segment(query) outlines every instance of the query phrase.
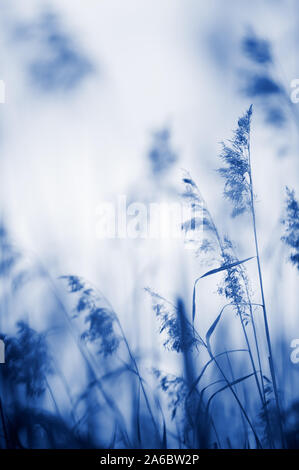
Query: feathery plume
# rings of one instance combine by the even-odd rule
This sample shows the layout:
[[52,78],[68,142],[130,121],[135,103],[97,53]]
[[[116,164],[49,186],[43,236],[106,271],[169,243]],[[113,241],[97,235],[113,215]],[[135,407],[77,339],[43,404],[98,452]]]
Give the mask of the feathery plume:
[[82,334],[81,338],[88,342],[95,344],[98,350],[98,354],[102,354],[106,356],[112,355],[118,348],[121,340],[121,337],[115,333],[114,324],[117,320],[116,315],[104,297],[101,295],[83,279],[77,276],[68,275],[61,277],[66,280],[71,293],[80,293],[75,310],[74,319],[84,313],[85,317],[84,320],[88,327]]
[[165,374],[161,371],[157,369],[153,369],[153,373],[155,377],[159,380],[159,385],[162,391],[166,393],[168,397],[168,406],[171,411],[171,419],[175,419],[179,407],[184,405],[188,394],[188,388],[185,380],[181,377],[176,376],[172,374]]
[[184,190],[182,194],[183,200],[192,206],[193,212],[198,215],[196,217],[192,217],[182,223],[181,228],[185,233],[192,234],[192,240],[196,249],[196,256],[207,254],[211,255],[216,249],[219,236],[218,232],[206,203],[200,192],[199,188],[188,172],[184,170],[182,181],[184,185]]
[[[246,284],[248,290],[248,279],[245,271],[241,264],[225,270],[224,278],[221,284],[218,288],[218,293],[223,296],[234,305],[237,314],[240,315],[245,324],[247,324],[249,320],[249,316],[246,311],[247,309],[245,303],[249,301],[246,297]],[[234,263],[238,260],[233,251],[233,243],[226,237],[224,237],[222,256],[222,265],[226,266]]]
[[219,157],[222,159],[226,166],[218,169],[219,174],[225,179],[224,193],[225,197],[232,202],[233,206],[232,216],[234,217],[248,210],[250,206],[250,187],[248,177],[250,171],[249,156],[249,151],[250,129],[252,110],[252,104],[248,110],[238,121],[238,126],[234,133],[234,138],[229,141],[229,145],[222,143],[222,151]]
[[46,388],[46,375],[53,373],[51,364],[52,360],[50,356],[44,335],[37,332],[33,329],[29,327],[27,323],[21,321],[17,323],[18,331],[16,336],[5,336],[6,354],[6,360],[7,366],[3,368],[4,376],[14,384],[24,384],[28,396],[39,396],[43,394]]
[[285,235],[281,238],[284,243],[293,250],[290,255],[289,259],[294,266],[299,270],[299,204],[295,197],[295,190],[290,190],[287,186],[286,191],[287,195],[286,202],[286,216],[282,222],[285,227]]
[[197,348],[202,342],[195,336],[193,327],[186,317],[178,311],[177,307],[149,288],[144,288],[150,295],[152,299],[153,309],[156,314],[156,316],[160,323],[160,334],[164,334],[165,338],[163,344],[166,349],[178,352],[184,352],[195,347]]

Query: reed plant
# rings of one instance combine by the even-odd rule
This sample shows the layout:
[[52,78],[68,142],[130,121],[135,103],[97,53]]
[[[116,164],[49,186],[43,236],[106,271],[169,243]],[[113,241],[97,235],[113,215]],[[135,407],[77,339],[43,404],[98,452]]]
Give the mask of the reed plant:
[[[23,254],[14,247],[4,226],[0,230],[1,252],[2,256],[0,274],[7,282],[0,295],[7,300],[7,290],[14,296],[33,285],[36,280],[46,285],[51,308],[56,312],[49,330],[37,331],[26,318],[17,323],[15,333],[4,332],[3,322],[1,338],[6,343],[6,364],[0,367],[0,448],[7,448],[173,448],[262,448],[295,447],[297,443],[293,429],[288,427],[289,416],[296,416],[295,410],[282,408],[268,314],[263,281],[263,269],[259,243],[250,142],[252,111],[251,106],[239,120],[232,139],[222,145],[220,175],[224,181],[224,196],[232,205],[232,218],[249,217],[254,250],[239,258],[237,243],[222,233],[195,181],[187,172],[183,177],[183,199],[202,211],[201,221],[191,219],[182,223],[182,230],[194,232],[200,222],[203,226],[203,237],[194,237],[197,241],[197,258],[208,260],[210,266],[196,277],[188,293],[191,299],[189,312],[187,296],[177,295],[170,301],[150,287],[145,287],[144,302],[149,296],[158,325],[158,335],[171,363],[176,365],[176,372],[164,370],[159,361],[152,360],[151,367],[145,367],[146,354],[132,348],[130,338],[130,326],[124,322],[101,291],[91,283],[76,275],[64,275],[58,280],[67,286],[64,293],[40,262],[29,268],[22,263]],[[289,259],[298,269],[298,204],[293,191],[287,189],[286,212],[283,222],[285,233],[281,239],[291,251]],[[78,376],[74,383],[68,378],[56,350],[63,343],[78,359]],[[208,278],[216,288],[215,294],[221,301],[220,311],[214,313],[201,302],[201,288]],[[228,321],[242,346],[235,346],[233,339],[229,348],[219,339]],[[256,263],[256,279],[248,274],[247,267]],[[7,310],[7,301],[1,300],[1,311]],[[261,334],[257,317],[263,318],[263,329]],[[204,332],[203,320],[212,317]],[[224,425],[228,417],[231,426]],[[136,316],[144,313],[135,311]]]

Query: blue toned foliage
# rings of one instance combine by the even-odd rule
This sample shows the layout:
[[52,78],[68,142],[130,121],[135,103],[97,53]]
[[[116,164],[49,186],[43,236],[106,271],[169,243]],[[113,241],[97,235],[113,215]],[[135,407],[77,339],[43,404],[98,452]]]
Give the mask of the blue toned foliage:
[[117,319],[115,314],[100,293],[96,292],[94,288],[87,285],[86,281],[76,276],[68,275],[70,276],[62,276],[67,282],[68,287],[71,293],[79,293],[79,297],[76,305],[74,318],[78,317],[79,315],[84,314],[84,320],[88,327],[82,334],[81,338],[96,345],[98,354],[103,354],[104,356],[108,356],[112,354],[118,349],[121,338],[115,332],[114,325]]
[[268,106],[268,107],[265,111],[265,116],[266,122],[274,126],[278,127],[282,127],[284,124],[286,119],[283,111],[280,107],[276,106]]
[[250,169],[249,158],[250,127],[252,111],[252,107],[251,105],[247,112],[239,119],[237,129],[235,130],[233,139],[226,144],[222,143],[222,150],[220,157],[226,165],[218,170],[219,174],[225,179],[224,196],[229,200],[230,200],[233,206],[232,216],[234,217],[248,210],[250,206],[250,187],[248,179]]
[[154,369],[153,371],[154,375],[158,380],[162,391],[166,393],[168,398],[168,405],[171,412],[171,419],[174,419],[176,417],[178,408],[184,406],[187,397],[188,391],[188,387],[185,381],[182,377],[178,377],[172,374],[164,374],[161,370]]
[[154,133],[152,140],[151,148],[148,155],[153,173],[157,175],[166,171],[177,161],[177,155],[173,150],[171,146],[171,134],[170,129],[166,128],[161,130]]
[[286,188],[286,192],[287,196],[286,201],[286,215],[282,222],[285,228],[285,234],[282,238],[282,240],[292,251],[289,257],[291,263],[299,269],[299,205],[297,200],[295,196],[295,191],[288,188]]
[[99,344],[98,347],[98,354],[103,353],[105,357],[112,354],[119,348],[120,339],[114,332],[113,324],[115,320],[114,314],[107,309],[103,308],[93,308],[87,317],[86,316],[85,322],[88,323],[89,327],[82,335],[82,338],[90,342]]
[[249,34],[244,38],[242,42],[242,46],[243,50],[248,57],[253,61],[259,64],[268,64],[272,62],[272,58],[271,47],[269,41],[259,38],[253,34]]
[[188,320],[185,315],[183,315],[181,310],[158,294],[148,288],[144,289],[149,293],[152,299],[153,309],[160,324],[160,333],[163,334],[165,338],[163,344],[166,349],[174,351],[178,353],[181,352],[186,352],[191,349],[197,348],[202,344],[199,338],[195,336],[193,327]]
[[0,226],[0,243],[1,251],[2,255],[0,261],[0,277],[4,277],[10,275],[14,267],[20,258],[20,253],[16,249],[10,242],[8,234],[6,228],[2,223]]
[[[199,219],[189,219],[182,223],[181,228],[186,234],[192,230],[192,237],[195,243],[195,252],[198,257],[203,257],[203,255],[210,256],[210,258],[217,248],[217,246],[220,237],[206,203],[200,192],[200,191],[196,183],[189,173],[185,171],[182,180],[184,186],[184,190],[182,194],[183,201],[185,201],[190,205],[191,205],[194,211],[199,214]],[[199,228],[201,230],[196,239],[196,232]]]
[[[248,294],[249,289],[248,284],[248,278],[245,269],[242,265],[237,265],[225,270],[224,278],[218,289],[218,294],[225,296],[226,299],[233,304],[236,311],[241,317],[245,324],[249,321],[249,316],[247,312]],[[222,265],[225,266],[231,265],[238,261],[234,252],[232,243],[226,236],[223,243],[222,258]]]
[[3,368],[4,377],[14,384],[21,384],[25,386],[26,393],[30,396],[40,396],[45,392],[47,381],[47,375],[53,373],[51,355],[50,355],[44,334],[39,333],[29,327],[27,323],[22,321],[17,323],[18,331],[16,336],[4,336],[5,348],[5,357],[7,365]]
[[18,37],[24,40],[35,40],[39,48],[39,52],[36,53],[36,57],[32,59],[28,66],[29,73],[34,85],[35,85],[42,91],[46,93],[51,93],[59,91],[71,91],[80,85],[84,80],[88,76],[92,73],[94,69],[90,61],[75,43],[68,33],[62,30],[56,15],[48,13],[42,16],[41,21],[18,29]]
[[251,98],[262,97],[267,97],[271,95],[277,95],[282,93],[282,90],[278,84],[269,76],[260,74],[256,74],[248,77],[248,81],[244,90],[247,96]]
[[67,285],[68,287],[70,292],[72,293],[80,291],[84,288],[84,284],[83,280],[79,277],[77,276],[69,275],[67,276],[62,276],[61,278],[66,280],[67,281]]
[[241,41],[241,51],[247,60],[246,68],[242,70],[243,83],[241,88],[243,94],[254,102],[261,106],[264,112],[266,122],[278,128],[283,127],[285,123],[289,105],[288,92],[282,84],[276,72],[276,62],[270,41],[261,38],[250,31]]
[[[182,230],[194,233],[199,221],[203,224],[206,239],[200,241],[197,252],[199,256],[208,255],[208,262],[213,265],[209,270],[201,271],[193,284],[193,310],[187,311],[185,301],[177,294],[175,305],[148,288],[163,344],[167,351],[161,355],[154,337],[150,354],[143,348],[139,336],[148,334],[143,308],[132,311],[137,325],[130,332],[128,318],[132,308],[124,304],[124,315],[130,335],[125,336],[118,316],[103,294],[93,285],[76,275],[61,276],[72,296],[63,297],[43,268],[42,281],[50,284],[51,294],[42,301],[51,305],[50,326],[63,324],[59,347],[50,354],[45,334],[30,327],[27,322],[19,322],[16,335],[0,334],[6,345],[6,364],[0,368],[0,412],[3,404],[4,413],[0,413],[0,448],[31,448],[178,448],[183,449],[280,447],[279,420],[273,397],[275,388],[262,334],[256,334],[252,310],[263,305],[251,303],[249,283],[244,264],[257,257],[249,252],[239,261],[232,241],[220,233],[194,179],[185,172],[183,199],[202,212],[202,219],[191,218],[182,224]],[[253,208],[249,149],[252,107],[240,118],[232,139],[223,145],[221,157],[225,165],[218,171],[225,181],[224,195],[233,205],[233,217]],[[17,287],[28,281],[29,270],[15,271],[17,262],[5,228],[1,226],[0,235],[2,260],[12,260],[4,263],[2,273],[11,289],[11,301],[17,293]],[[282,240],[293,250],[290,259],[298,267],[298,218],[299,208],[293,191],[287,190],[287,213],[283,222],[287,231]],[[169,148],[169,132],[164,130],[157,140],[162,142],[162,147],[156,146],[151,158],[155,175],[162,173],[176,161]],[[284,405],[283,415],[286,447],[298,447],[298,403]],[[202,303],[196,285],[201,287],[209,278],[211,285],[217,276],[224,276],[218,288],[220,306],[215,302]],[[224,337],[227,318],[234,323],[238,316],[241,320],[240,335]],[[163,359],[175,369],[174,374],[160,371]],[[1,298],[1,313],[6,312],[8,301]],[[67,303],[74,298],[74,308],[68,312]],[[69,354],[76,362],[74,368],[66,359]],[[235,311],[237,316],[223,315],[227,311]],[[50,42],[60,42],[61,38],[53,37]],[[29,287],[27,293],[31,296],[33,289]],[[191,284],[187,296],[192,293]],[[198,299],[198,315],[195,303]],[[227,350],[228,337],[231,342]]]

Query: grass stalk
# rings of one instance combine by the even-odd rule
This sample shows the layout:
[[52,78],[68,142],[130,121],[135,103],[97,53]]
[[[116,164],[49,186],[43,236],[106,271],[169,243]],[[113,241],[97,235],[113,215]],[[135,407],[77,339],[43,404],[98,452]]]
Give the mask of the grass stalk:
[[244,416],[244,417],[248,424],[255,438],[257,446],[262,449],[262,445],[259,438],[249,417],[247,413],[238,396],[226,375],[223,371],[217,359],[217,356],[214,355],[212,351],[208,341],[206,343],[203,339],[196,331],[194,328],[194,332],[198,337],[207,351],[209,355],[211,360],[214,361],[214,362],[223,378],[226,384],[226,387],[229,388],[232,393]]
[[9,440],[7,428],[5,419],[3,407],[1,397],[0,400],[0,413],[2,424],[3,433],[6,447],[8,449],[10,448],[9,444]]
[[262,272],[261,265],[257,232],[256,219],[254,200],[253,181],[251,163],[250,138],[249,136],[247,149],[248,151],[249,173],[250,201],[250,206],[252,219],[252,223],[256,256],[258,272],[258,276],[262,303],[263,317],[269,358],[270,371],[273,387],[274,394],[278,417],[280,436],[281,434],[281,441],[284,448],[284,437],[281,414],[278,392],[277,383],[275,373],[274,362],[273,357],[271,340],[266,307],[265,297],[264,292]]

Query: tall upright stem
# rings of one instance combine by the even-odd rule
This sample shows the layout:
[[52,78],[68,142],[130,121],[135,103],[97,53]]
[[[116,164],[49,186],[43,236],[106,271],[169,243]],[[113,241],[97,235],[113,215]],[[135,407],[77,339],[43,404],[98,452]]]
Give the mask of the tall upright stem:
[[0,415],[2,423],[3,433],[5,441],[6,447],[7,448],[11,447],[10,446],[9,443],[9,439],[6,425],[4,413],[1,399],[0,397]]
[[253,183],[251,167],[250,142],[250,138],[248,138],[248,151],[249,173],[250,201],[250,206],[251,210],[252,218],[253,229],[257,263],[258,273],[262,303],[263,315],[266,338],[269,356],[269,360],[270,372],[272,380],[273,388],[277,410],[278,415],[279,429],[280,431],[282,444],[284,445],[284,437],[282,425],[280,405],[279,402],[278,392],[274,366],[271,341],[268,321],[266,307],[263,284],[262,272],[260,259],[259,248],[256,225],[256,219],[254,201]]
[[[241,274],[245,287],[248,301],[248,305],[250,310],[250,316],[254,333],[254,337],[257,354],[259,366],[259,371],[261,378],[261,387],[258,378],[258,374],[252,352],[250,343],[244,323],[241,312],[239,315],[243,332],[246,342],[251,362],[258,391],[262,406],[265,410],[266,419],[269,442],[271,447],[273,447],[273,442],[271,434],[270,424],[266,401],[265,390],[263,379],[263,374],[261,362],[260,354],[256,332],[255,323],[253,316],[252,309],[252,305],[250,297],[243,270],[241,268]],[[218,243],[223,259],[225,255],[225,249],[217,228],[213,219],[213,218],[209,212],[210,221],[217,239]]]
[[[265,406],[266,401],[265,396],[263,380],[262,375],[263,375],[257,338],[256,333],[255,324],[252,312],[252,305],[250,299],[248,288],[246,285],[242,268],[241,269],[241,275],[243,279],[247,295],[248,303],[250,309],[250,313],[254,334],[255,342],[259,364],[259,368],[261,376],[261,380],[262,390],[261,389],[255,364],[249,340],[245,326],[241,314],[238,315],[240,319],[243,332],[245,338],[249,353],[250,359],[253,369],[255,373],[255,379],[257,386],[262,405]],[[216,236],[221,253],[224,259],[225,252],[224,247],[216,226],[211,215],[210,216],[211,222]],[[267,421],[268,419],[268,413],[267,415]],[[263,389],[263,394],[261,393]]]
[[119,319],[116,316],[116,320],[120,329],[122,336],[128,352],[130,358],[132,362],[134,367],[140,383],[141,389],[143,393],[146,405],[153,424],[155,430],[158,436],[159,436],[159,431],[149,402],[142,378],[140,374],[138,366],[135,358],[132,352],[121,324]]

